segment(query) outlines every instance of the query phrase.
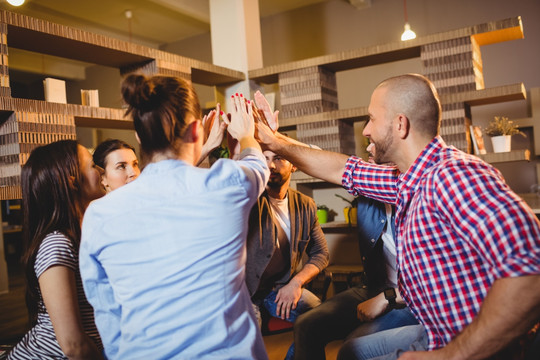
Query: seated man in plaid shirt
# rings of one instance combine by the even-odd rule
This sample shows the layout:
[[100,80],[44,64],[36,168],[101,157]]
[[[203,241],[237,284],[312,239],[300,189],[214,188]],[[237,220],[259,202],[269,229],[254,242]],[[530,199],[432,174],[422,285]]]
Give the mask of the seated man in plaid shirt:
[[[376,147],[375,165],[354,157],[305,147],[273,132],[262,124],[258,124],[258,136],[263,147],[283,156],[308,174],[342,186],[355,196],[360,195],[396,205],[396,238],[400,293],[425,329],[428,337],[428,352],[409,352],[399,359],[458,358],[486,358],[499,353],[510,346],[540,319],[540,223],[527,205],[506,184],[499,171],[478,158],[447,145],[439,135],[441,104],[435,88],[426,77],[415,74],[408,74],[384,80],[373,92],[368,110],[370,119],[363,132]],[[376,164],[394,162],[395,168]]]

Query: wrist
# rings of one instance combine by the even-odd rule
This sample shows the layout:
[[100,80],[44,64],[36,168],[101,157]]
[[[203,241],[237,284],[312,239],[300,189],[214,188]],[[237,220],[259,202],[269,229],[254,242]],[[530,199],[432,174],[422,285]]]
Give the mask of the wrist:
[[387,288],[383,291],[383,293],[384,297],[388,303],[388,305],[390,308],[394,308],[396,305],[396,301],[397,295],[395,289],[391,287]]

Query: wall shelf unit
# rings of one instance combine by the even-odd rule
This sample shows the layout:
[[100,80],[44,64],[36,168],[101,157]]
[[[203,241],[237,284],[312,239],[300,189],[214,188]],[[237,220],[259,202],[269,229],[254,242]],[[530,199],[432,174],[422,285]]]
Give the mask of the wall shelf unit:
[[[472,122],[471,115],[471,106],[475,106],[520,100],[524,100],[528,97],[523,83],[500,86],[489,88],[484,88],[483,67],[480,48],[484,45],[524,38],[521,16],[515,17],[421,37],[408,41],[399,41],[336,53],[249,71],[248,75],[250,79],[263,83],[278,83],[281,101],[280,126],[285,130],[296,129],[298,140],[317,145],[324,149],[355,155],[354,140],[354,133],[351,129],[352,123],[367,120],[367,107],[348,109],[339,109],[337,102],[336,72],[414,58],[421,58],[423,74],[432,80],[439,92],[443,109],[443,116],[441,124],[441,134],[447,143],[467,152],[472,152],[469,126]],[[522,153],[517,159],[522,160],[529,157]]]
[[0,13],[0,194],[0,200],[20,198],[20,170],[32,149],[37,146],[61,139],[76,139],[75,126],[123,129],[133,129],[132,119],[124,118],[124,109],[119,109],[55,103],[11,97],[8,48],[15,48],[119,69],[121,74],[125,74],[136,71],[151,75],[157,74],[179,76],[198,84],[223,86],[245,80],[245,75],[241,72],[109,37],[3,10]]

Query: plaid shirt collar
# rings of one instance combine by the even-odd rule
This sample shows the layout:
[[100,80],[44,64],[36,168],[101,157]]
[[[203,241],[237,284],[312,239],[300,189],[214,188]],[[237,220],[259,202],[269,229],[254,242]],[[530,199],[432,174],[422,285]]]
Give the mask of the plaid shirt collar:
[[412,190],[417,187],[423,174],[430,168],[438,163],[440,159],[441,150],[447,146],[443,139],[437,134],[428,144],[416,159],[408,170],[398,176],[397,186],[401,189],[410,189]]

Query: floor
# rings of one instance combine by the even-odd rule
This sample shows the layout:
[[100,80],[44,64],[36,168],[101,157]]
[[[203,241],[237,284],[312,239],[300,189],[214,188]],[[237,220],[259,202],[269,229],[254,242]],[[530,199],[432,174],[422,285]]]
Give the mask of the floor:
[[[289,331],[284,333],[273,335],[268,335],[263,337],[267,352],[270,360],[282,360],[284,359],[288,349],[293,340],[293,331]],[[337,358],[337,354],[342,343],[342,341],[334,341],[326,346],[326,360],[334,360]]]
[[[2,359],[2,345],[7,345],[16,343],[27,331],[27,316],[25,303],[24,284],[24,277],[22,269],[15,263],[8,263],[10,290],[7,294],[0,294],[0,359]],[[270,360],[280,360],[284,359],[286,353],[293,340],[293,331],[289,331],[279,334],[264,336],[264,340]],[[326,346],[326,358],[329,360],[335,360],[339,349],[341,345],[342,341],[335,341]]]

